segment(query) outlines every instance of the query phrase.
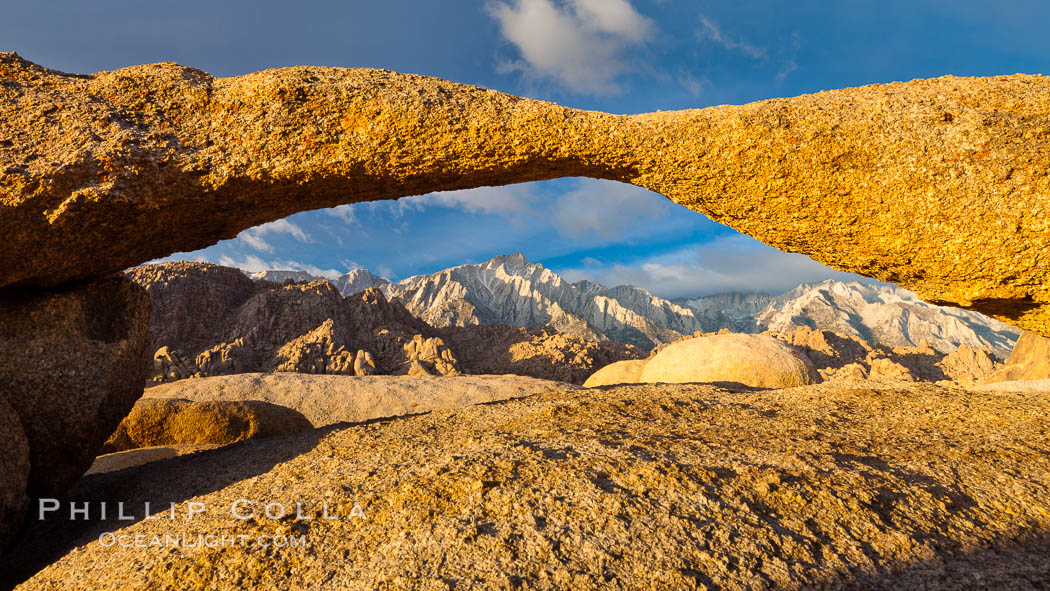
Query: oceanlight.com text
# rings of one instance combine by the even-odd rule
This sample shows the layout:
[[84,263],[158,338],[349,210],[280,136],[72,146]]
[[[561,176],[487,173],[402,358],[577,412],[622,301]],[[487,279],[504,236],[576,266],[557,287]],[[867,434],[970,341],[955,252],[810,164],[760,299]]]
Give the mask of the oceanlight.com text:
[[267,535],[192,534],[185,532],[161,535],[133,534],[123,534],[112,532],[105,532],[99,536],[98,543],[104,547],[139,548],[246,548],[254,546],[269,548],[307,548],[309,543],[306,535],[285,535],[281,534]]

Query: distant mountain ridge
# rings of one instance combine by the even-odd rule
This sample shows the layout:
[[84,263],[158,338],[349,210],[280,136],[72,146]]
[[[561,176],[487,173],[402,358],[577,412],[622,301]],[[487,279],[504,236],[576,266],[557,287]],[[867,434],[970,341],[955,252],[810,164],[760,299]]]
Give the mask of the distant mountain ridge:
[[897,347],[917,346],[924,340],[940,352],[950,352],[965,344],[973,348],[986,347],[1002,359],[1008,357],[1020,333],[1018,329],[978,313],[957,308],[932,305],[921,300],[911,292],[894,285],[826,280],[818,283],[804,284],[777,296],[762,294],[727,294],[689,300],[683,303],[709,319],[721,319],[729,324],[728,328],[742,332],[757,332],[766,331],[787,332],[802,326],[855,336],[871,343]]
[[[836,331],[888,346],[915,346],[926,340],[939,351],[950,352],[962,345],[988,348],[1005,359],[1019,334],[1019,330],[975,312],[924,303],[909,291],[894,286],[829,280],[814,284],[803,284],[783,294],[731,293],[672,301],[660,298],[637,286],[623,285],[609,288],[591,281],[568,282],[559,275],[517,253],[495,257],[481,264],[457,266],[428,275],[413,276],[394,284],[361,268],[328,281],[346,296],[376,286],[390,299],[398,299],[413,314],[436,327],[502,324],[527,328],[547,327],[586,339],[608,339],[647,348],[697,332],[713,332],[724,328],[737,332],[788,331],[797,326]],[[264,271],[249,275],[254,279],[280,282],[323,279],[301,271]]]
[[[659,343],[668,342],[703,328],[691,310],[632,286],[620,286],[610,289],[595,283],[583,281],[573,284],[541,265],[531,263],[520,253],[498,256],[482,264],[457,266],[433,274],[411,277],[395,284],[359,269],[329,281],[347,296],[359,289],[376,286],[390,299],[399,299],[411,313],[436,327],[499,324],[528,328],[547,327],[589,340],[607,339],[647,348]],[[264,271],[250,275],[253,279],[282,282],[315,280],[320,278],[301,271]]]

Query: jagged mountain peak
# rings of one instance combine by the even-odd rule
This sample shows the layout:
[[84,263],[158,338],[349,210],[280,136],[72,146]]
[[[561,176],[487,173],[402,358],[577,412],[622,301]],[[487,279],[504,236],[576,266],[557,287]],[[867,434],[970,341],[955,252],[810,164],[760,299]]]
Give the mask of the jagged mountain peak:
[[361,268],[357,268],[351,270],[341,277],[358,278],[368,278],[380,282],[389,282],[388,280],[372,273],[367,269]]
[[787,331],[800,325],[838,332],[889,346],[917,346],[924,340],[941,352],[950,352],[962,345],[978,348],[986,347],[1002,358],[1008,355],[1019,333],[1016,329],[975,312],[952,307],[942,307],[924,302],[911,292],[894,285],[872,282],[826,280],[815,284],[805,284],[772,299],[766,308],[755,316],[756,324],[770,330]]
[[497,266],[502,265],[511,268],[523,268],[533,265],[525,256],[522,252],[518,252],[502,255],[497,255],[481,266]]
[[605,286],[599,283],[586,280],[580,280],[572,284],[572,286],[583,293],[590,295],[596,295],[606,290]]
[[[913,346],[926,339],[937,349],[947,352],[965,344],[974,348],[987,347],[1000,356],[1007,356],[1019,331],[976,313],[926,304],[903,288],[878,282],[829,280],[804,284],[779,295],[737,292],[672,301],[665,300],[640,287],[626,284],[612,287],[586,280],[569,283],[556,273],[518,253],[497,256],[483,263],[462,265],[392,283],[361,268],[330,281],[346,296],[370,287],[379,288],[390,299],[398,298],[411,312],[437,327],[498,323],[527,328],[551,328],[587,339],[607,338],[647,348],[697,331],[710,332],[726,328],[737,332],[788,331],[799,325],[835,331],[891,346]],[[312,280],[320,278],[298,271],[270,271],[251,275],[258,280]]]
[[283,283],[287,281],[299,282],[320,280],[325,278],[312,274],[306,271],[298,270],[281,270],[275,269],[273,270],[266,270],[255,272],[245,273],[252,279],[258,281],[267,281],[277,283]]
[[699,328],[691,311],[659,298],[640,288],[623,286],[611,291],[599,284],[590,282],[572,284],[541,264],[530,262],[522,252],[495,257],[483,263],[456,266],[430,275],[414,276],[384,288],[389,297],[400,299],[412,311],[436,326],[501,323],[528,328],[547,327],[588,339],[608,338],[648,348]]

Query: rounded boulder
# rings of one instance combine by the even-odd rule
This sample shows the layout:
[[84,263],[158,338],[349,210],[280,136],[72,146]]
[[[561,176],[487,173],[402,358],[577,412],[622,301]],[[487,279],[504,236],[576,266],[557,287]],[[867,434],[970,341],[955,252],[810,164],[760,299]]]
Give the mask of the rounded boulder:
[[769,336],[744,334],[725,334],[688,339],[665,347],[646,363],[640,377],[641,383],[688,383],[692,382],[723,383],[765,388],[786,388],[818,383],[820,379],[811,362],[791,347]]
[[648,361],[643,359],[641,360],[627,360],[615,362],[605,366],[594,373],[584,382],[583,386],[588,388],[608,385],[640,383],[642,372]]
[[252,438],[298,433],[312,429],[313,425],[297,410],[261,401],[196,401],[184,399],[144,399],[139,400],[106,443],[103,451],[110,453],[139,448],[188,444],[212,444],[225,445]]

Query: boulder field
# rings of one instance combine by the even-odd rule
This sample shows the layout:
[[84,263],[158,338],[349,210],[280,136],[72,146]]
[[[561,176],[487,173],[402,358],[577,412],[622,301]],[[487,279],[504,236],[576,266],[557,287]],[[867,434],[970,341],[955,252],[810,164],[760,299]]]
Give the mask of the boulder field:
[[223,79],[170,62],[86,75],[62,74],[5,52],[0,60],[0,230],[6,241],[0,256],[0,286],[40,287],[99,277],[175,252],[194,250],[237,235],[241,230],[304,210],[439,191],[576,176],[610,179],[643,186],[782,250],[803,253],[830,266],[898,284],[933,302],[972,308],[1037,334],[1050,334],[1050,77],[1022,75],[976,78],[951,77],[867,86],[733,106],[626,116],[579,110],[422,76],[367,69],[293,67]]
[[163,383],[187,378],[258,372],[288,372],[337,375],[408,374],[514,374],[581,384],[596,367],[641,354],[636,349],[617,343],[491,324],[435,328],[409,311],[402,300],[389,298],[372,286],[345,296],[330,281],[283,282],[253,281],[238,269],[210,264],[179,261],[133,268],[124,274],[151,294],[153,309],[149,332],[155,363],[150,383]]
[[891,347],[870,344],[861,339],[840,333],[800,326],[788,332],[768,332],[760,334],[720,333],[700,333],[653,349],[648,359],[620,361],[606,365],[588,377],[582,386],[589,387],[638,383],[711,383],[763,388],[786,388],[828,381],[848,381],[869,380],[899,382],[937,382],[965,386],[1004,380],[1037,379],[1045,377],[1048,339],[1026,332],[1014,351],[1009,364],[1005,366],[986,348],[974,349],[964,345],[948,355],[937,351],[924,340],[916,347]]

